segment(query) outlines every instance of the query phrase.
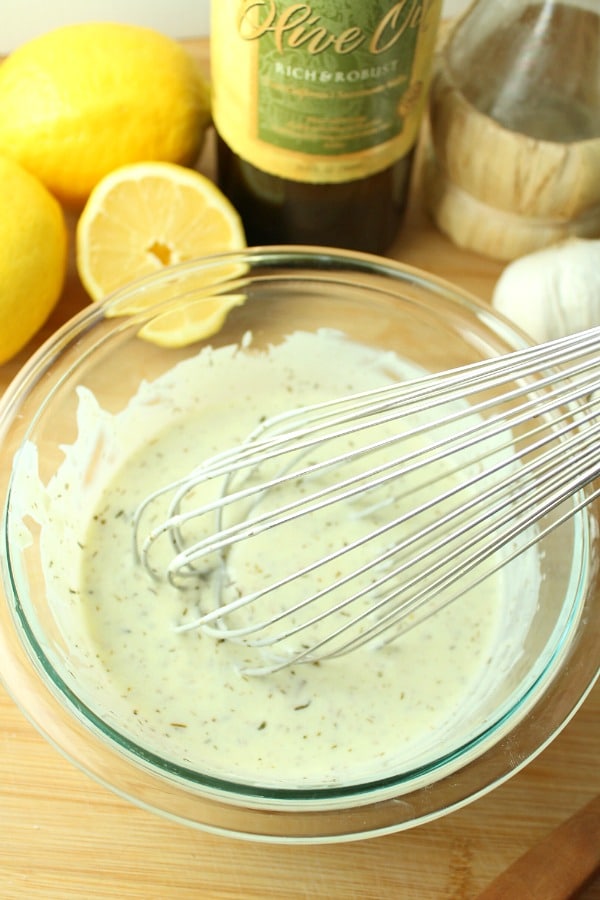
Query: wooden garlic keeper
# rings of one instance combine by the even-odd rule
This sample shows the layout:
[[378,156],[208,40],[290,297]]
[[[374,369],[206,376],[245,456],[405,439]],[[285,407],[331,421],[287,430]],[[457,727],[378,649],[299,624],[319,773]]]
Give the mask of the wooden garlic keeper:
[[458,245],[506,262],[571,236],[591,238],[600,236],[600,6],[597,0],[527,2],[523,0],[477,0],[452,27],[438,57],[429,99],[429,134],[425,166],[426,203],[437,225]]

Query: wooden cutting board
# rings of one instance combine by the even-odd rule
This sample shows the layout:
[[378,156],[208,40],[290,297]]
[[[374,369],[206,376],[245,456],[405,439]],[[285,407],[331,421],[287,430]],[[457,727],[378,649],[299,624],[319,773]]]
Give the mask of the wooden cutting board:
[[[0,900],[92,900],[98,898],[245,900],[250,898],[359,900],[473,900],[498,873],[600,791],[600,683],[563,733],[527,768],[487,796],[445,818],[410,831],[356,843],[301,847],[258,844],[212,836],[172,823],[129,804],[77,771],[37,734],[0,687]],[[457,249],[434,229],[423,210],[417,177],[407,219],[389,255],[435,273],[489,302],[501,265]],[[1,393],[37,345],[87,303],[72,261],[62,301],[38,338],[14,360],[0,368]],[[207,41],[190,42],[189,48],[207,68]],[[600,900],[599,879],[581,895],[586,900]],[[210,174],[213,168],[210,141],[199,167]],[[10,465],[0,448],[0,466]]]

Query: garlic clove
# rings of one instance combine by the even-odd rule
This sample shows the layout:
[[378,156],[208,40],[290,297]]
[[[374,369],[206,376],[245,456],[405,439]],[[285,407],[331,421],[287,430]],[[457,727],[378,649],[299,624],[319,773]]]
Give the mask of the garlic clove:
[[600,240],[571,239],[519,258],[508,265],[496,283],[491,305],[537,342],[541,342],[584,330],[600,323]]

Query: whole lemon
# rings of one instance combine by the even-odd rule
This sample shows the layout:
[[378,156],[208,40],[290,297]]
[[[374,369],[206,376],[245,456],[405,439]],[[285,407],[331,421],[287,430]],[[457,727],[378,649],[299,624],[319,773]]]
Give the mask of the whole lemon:
[[145,160],[163,160],[191,166],[198,156],[210,118],[210,96],[208,84],[192,57],[179,43],[153,29],[116,23],[90,23],[60,27],[19,46],[0,66],[0,154],[10,156],[38,177],[62,203],[80,208],[97,182],[106,174],[124,164]]
[[36,178],[12,160],[0,156],[0,364],[10,359],[20,351],[43,325],[59,298],[64,284],[67,260],[67,231],[62,210],[58,202]]

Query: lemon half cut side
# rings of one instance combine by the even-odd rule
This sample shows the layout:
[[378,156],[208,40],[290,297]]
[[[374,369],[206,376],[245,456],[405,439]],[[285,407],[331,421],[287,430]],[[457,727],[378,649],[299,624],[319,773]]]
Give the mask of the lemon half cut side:
[[245,248],[246,241],[242,223],[237,211],[211,180],[197,171],[171,163],[150,162],[132,164],[118,168],[103,179],[92,192],[78,222],[76,235],[77,267],[82,283],[93,300],[101,300],[118,289],[137,279],[157,272],[171,265],[201,257]]
[[[235,208],[210,179],[198,172],[175,164],[148,161],[121,167],[104,178],[93,191],[79,219],[76,237],[78,270],[82,283],[93,300],[100,301],[132,282],[185,262],[246,248],[246,240],[241,220]],[[228,283],[239,271],[239,267],[232,263],[210,268],[185,281],[188,298],[184,304],[158,315],[142,329],[144,338],[168,346],[180,346],[217,332],[230,308],[243,302],[243,295],[222,293],[216,286]],[[173,289],[167,282],[162,293],[155,290],[133,291],[107,305],[107,316],[137,314],[167,298]]]

